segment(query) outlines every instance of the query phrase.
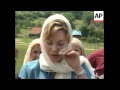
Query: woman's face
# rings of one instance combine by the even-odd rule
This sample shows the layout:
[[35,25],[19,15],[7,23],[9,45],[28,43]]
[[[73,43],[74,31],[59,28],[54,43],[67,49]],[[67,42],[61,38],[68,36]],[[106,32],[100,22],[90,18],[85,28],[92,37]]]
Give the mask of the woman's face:
[[57,31],[53,36],[54,37],[50,37],[48,40],[44,40],[44,45],[46,52],[53,63],[58,62],[64,57],[60,55],[59,56],[59,51],[64,48],[67,47],[68,43],[67,42],[66,36],[64,32],[60,30],[61,31]]
[[79,53],[80,56],[82,53],[80,48],[75,46],[76,45],[72,45],[73,50]]
[[34,60],[38,59],[41,52],[40,45],[41,44],[37,44],[33,46],[30,54],[32,60]]

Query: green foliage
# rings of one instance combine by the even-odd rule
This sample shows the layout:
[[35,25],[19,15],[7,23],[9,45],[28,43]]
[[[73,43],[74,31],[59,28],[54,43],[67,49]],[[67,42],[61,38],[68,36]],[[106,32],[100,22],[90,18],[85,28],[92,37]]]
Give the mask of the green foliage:
[[92,19],[93,21],[94,15],[95,14],[91,11],[84,11],[82,17],[83,21],[86,25],[90,25],[91,21]]
[[52,11],[45,11],[44,13],[44,17],[47,18],[51,15],[52,15]]
[[75,18],[76,19],[81,19],[81,18],[83,11],[71,11],[71,12]]
[[94,36],[95,34],[95,27],[94,26],[90,24],[90,26],[89,24],[87,28],[89,31],[88,32],[88,36]]
[[[82,20],[75,20],[74,25],[75,25],[75,29],[78,29],[84,24]],[[80,29],[80,31],[81,31],[81,30]]]
[[85,39],[88,37],[89,33],[89,29],[87,27],[89,26],[84,24],[78,29],[81,31],[82,35],[82,37],[85,37]]
[[20,30],[19,25],[16,25],[15,28],[15,33],[16,35],[20,33]]
[[100,42],[103,42],[104,40],[104,29],[97,28],[95,31],[96,38],[97,37],[98,37]]
[[97,38],[94,36],[90,37],[92,36],[88,36],[86,40],[88,43],[96,43],[97,42]]
[[104,22],[95,22],[94,25],[98,28],[104,29]]
[[69,21],[71,23],[71,27],[74,29],[75,29],[75,25],[74,24],[75,18],[71,12],[67,12],[63,14]]
[[33,22],[31,22],[31,27],[35,27],[37,25]]
[[67,12],[63,14],[70,22],[74,22],[75,20],[75,18],[72,13],[68,12]]
[[26,28],[30,26],[31,24],[31,23],[28,19],[24,19],[26,20],[23,20],[24,28]]
[[42,27],[42,23],[40,19],[38,22],[37,20],[37,24],[36,27]]

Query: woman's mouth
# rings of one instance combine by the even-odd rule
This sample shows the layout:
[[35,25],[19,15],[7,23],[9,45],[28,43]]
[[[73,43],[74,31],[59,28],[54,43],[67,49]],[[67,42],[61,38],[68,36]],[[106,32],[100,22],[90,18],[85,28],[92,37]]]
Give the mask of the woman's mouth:
[[53,56],[60,56],[58,54],[54,55],[56,54],[50,54]]
[[53,57],[58,57],[60,55],[58,54],[49,54]]

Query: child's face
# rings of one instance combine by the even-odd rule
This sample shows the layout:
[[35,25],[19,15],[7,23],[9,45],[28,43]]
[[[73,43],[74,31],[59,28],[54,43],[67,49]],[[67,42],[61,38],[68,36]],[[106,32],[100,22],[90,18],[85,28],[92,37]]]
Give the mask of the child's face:
[[82,55],[81,49],[78,47],[74,45],[72,45],[73,50],[79,53],[79,55]]
[[41,49],[39,44],[37,44],[33,46],[31,52],[31,54],[30,55],[32,60],[34,60],[38,59],[41,52]]

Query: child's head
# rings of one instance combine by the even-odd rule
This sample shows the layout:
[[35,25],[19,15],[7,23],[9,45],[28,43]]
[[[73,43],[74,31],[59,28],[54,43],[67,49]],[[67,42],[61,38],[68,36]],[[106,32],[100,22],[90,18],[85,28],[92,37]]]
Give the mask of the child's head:
[[79,53],[79,55],[81,55],[85,56],[85,52],[82,42],[78,39],[73,37],[72,40],[72,44],[73,50]]
[[40,44],[37,44],[33,45],[33,46],[31,50],[30,55],[30,56],[32,60],[34,60],[38,59],[41,52]]

